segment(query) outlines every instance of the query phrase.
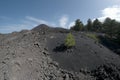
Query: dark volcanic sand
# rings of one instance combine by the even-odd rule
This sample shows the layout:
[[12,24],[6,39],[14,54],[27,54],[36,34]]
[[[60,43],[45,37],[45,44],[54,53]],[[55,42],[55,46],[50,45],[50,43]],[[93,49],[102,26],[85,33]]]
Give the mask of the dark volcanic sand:
[[47,43],[48,49],[51,54],[51,57],[53,60],[58,62],[61,68],[72,71],[76,71],[78,72],[82,69],[87,69],[88,71],[93,70],[100,66],[100,65],[109,64],[107,63],[112,63],[118,66],[119,68],[120,62],[120,57],[102,45],[98,43],[97,43],[93,40],[83,35],[85,34],[81,33],[73,33],[76,41],[76,45],[73,49],[69,49],[64,51],[58,51],[60,50],[56,51],[54,50],[55,48],[61,46],[59,45],[63,44],[67,33],[57,33],[53,34],[50,34],[49,38],[47,40],[48,42]]

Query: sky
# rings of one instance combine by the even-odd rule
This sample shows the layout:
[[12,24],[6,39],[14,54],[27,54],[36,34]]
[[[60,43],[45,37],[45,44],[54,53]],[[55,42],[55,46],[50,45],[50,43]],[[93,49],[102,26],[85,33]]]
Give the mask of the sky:
[[20,31],[23,29],[27,29],[29,30],[33,28],[38,25],[42,24],[46,24],[50,26],[57,27],[69,28],[74,25],[74,21],[77,19],[80,19],[85,25],[89,18],[93,20],[97,18],[101,21],[105,21],[103,20],[107,17],[110,17],[111,19],[115,19],[118,21],[120,21],[120,0],[0,0],[0,33],[10,33],[14,31]]

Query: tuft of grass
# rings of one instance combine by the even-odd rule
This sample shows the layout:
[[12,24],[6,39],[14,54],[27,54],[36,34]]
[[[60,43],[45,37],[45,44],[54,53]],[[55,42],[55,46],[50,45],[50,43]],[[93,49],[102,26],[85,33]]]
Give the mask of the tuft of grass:
[[71,47],[75,46],[75,41],[74,36],[70,33],[69,33],[66,38],[65,41],[65,45],[67,48],[71,48]]
[[86,36],[96,41],[97,42],[99,42],[100,41],[96,34],[92,33],[87,33]]

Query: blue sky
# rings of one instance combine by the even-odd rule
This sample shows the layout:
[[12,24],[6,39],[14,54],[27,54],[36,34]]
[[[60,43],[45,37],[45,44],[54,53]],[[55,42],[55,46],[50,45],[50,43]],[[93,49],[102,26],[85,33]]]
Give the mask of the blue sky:
[[15,31],[19,31],[23,29],[31,29],[36,26],[40,24],[47,24],[51,26],[59,27],[68,28],[73,25],[74,25],[74,21],[79,18],[84,23],[86,23],[87,19],[90,18],[93,20],[96,18],[97,18],[102,21],[103,21],[105,17],[109,17],[116,20],[120,21],[120,0],[1,0],[0,3],[0,33],[9,33]]

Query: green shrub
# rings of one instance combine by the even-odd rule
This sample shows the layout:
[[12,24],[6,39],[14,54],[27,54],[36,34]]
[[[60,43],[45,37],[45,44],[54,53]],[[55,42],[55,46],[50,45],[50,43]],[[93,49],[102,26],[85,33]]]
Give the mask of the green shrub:
[[97,42],[99,42],[99,39],[96,34],[91,33],[87,33],[86,36],[87,36],[92,39],[93,39]]
[[69,33],[66,38],[65,41],[65,45],[67,48],[71,48],[71,47],[75,46],[75,41],[74,36],[70,33]]

